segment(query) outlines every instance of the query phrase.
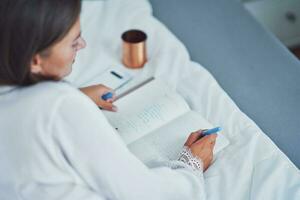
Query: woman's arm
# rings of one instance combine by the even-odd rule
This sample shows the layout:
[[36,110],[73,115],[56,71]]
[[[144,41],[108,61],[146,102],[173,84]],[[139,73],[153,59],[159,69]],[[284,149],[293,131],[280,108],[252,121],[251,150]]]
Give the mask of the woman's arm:
[[74,170],[92,190],[106,195],[108,199],[136,200],[179,199],[205,199],[204,183],[202,171],[195,172],[185,164],[179,161],[169,162],[163,164],[167,166],[157,166],[151,169],[147,167],[136,158],[128,149],[114,129],[110,125],[105,118],[101,111],[85,97],[82,95],[68,95],[61,103],[53,117],[52,130],[53,136],[61,153],[65,158],[63,165],[70,165]]

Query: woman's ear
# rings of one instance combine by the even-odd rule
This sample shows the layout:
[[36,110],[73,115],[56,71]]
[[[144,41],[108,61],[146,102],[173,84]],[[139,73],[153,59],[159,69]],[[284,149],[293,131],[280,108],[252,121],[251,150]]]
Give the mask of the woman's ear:
[[40,55],[39,54],[35,54],[31,61],[31,63],[30,70],[32,74],[41,74],[43,70],[42,65],[42,59]]

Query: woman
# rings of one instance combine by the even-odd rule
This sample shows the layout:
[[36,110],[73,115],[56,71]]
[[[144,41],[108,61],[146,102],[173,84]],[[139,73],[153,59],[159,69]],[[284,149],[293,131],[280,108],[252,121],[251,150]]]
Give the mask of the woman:
[[112,103],[113,99],[106,102],[97,98],[110,90],[104,86],[100,85],[93,86],[79,90],[64,82],[63,78],[70,73],[78,51],[86,46],[80,34],[80,23],[79,18],[81,6],[80,0],[70,0],[66,1],[56,0],[0,0],[0,128],[0,199],[8,200],[13,199],[48,200],[85,199],[120,199],[124,200],[147,199],[205,199],[203,172],[210,165],[212,158],[212,150],[215,143],[216,135],[201,137],[201,131],[194,132],[188,138],[183,151],[178,161],[170,161],[149,169],[134,156],[128,150],[115,131],[109,124],[97,105],[109,110],[115,110]]

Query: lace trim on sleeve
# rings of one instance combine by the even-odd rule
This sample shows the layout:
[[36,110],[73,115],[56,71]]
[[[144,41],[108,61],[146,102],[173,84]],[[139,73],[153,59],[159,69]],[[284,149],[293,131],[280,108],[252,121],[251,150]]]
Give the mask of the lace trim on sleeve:
[[195,171],[197,170],[202,172],[203,170],[203,163],[202,163],[201,159],[198,158],[193,155],[191,151],[188,147],[184,146],[184,147],[178,159],[180,161],[188,165]]

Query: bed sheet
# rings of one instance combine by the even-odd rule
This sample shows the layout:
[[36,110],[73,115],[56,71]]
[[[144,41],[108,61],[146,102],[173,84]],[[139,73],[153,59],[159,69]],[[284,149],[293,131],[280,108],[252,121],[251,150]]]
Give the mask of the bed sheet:
[[212,123],[222,126],[224,135],[229,139],[230,143],[223,151],[218,154],[216,160],[205,173],[207,199],[213,200],[218,199],[300,199],[300,172],[271,140],[261,131],[258,126],[240,110],[207,70],[199,64],[191,61],[188,52],[184,46],[165,26],[152,16],[151,6],[147,0],[107,0],[105,1],[87,1],[83,3],[83,12],[81,17],[82,27],[82,32],[88,44],[86,49],[80,52],[73,68],[73,73],[66,79],[78,86],[83,86],[96,83],[99,76],[107,67],[116,66],[123,68],[121,61],[121,34],[128,29],[137,28],[145,31],[148,36],[147,44],[148,62],[142,70],[129,71],[142,79],[151,75],[163,78],[169,85],[177,90],[186,100],[192,109],[198,112]]

